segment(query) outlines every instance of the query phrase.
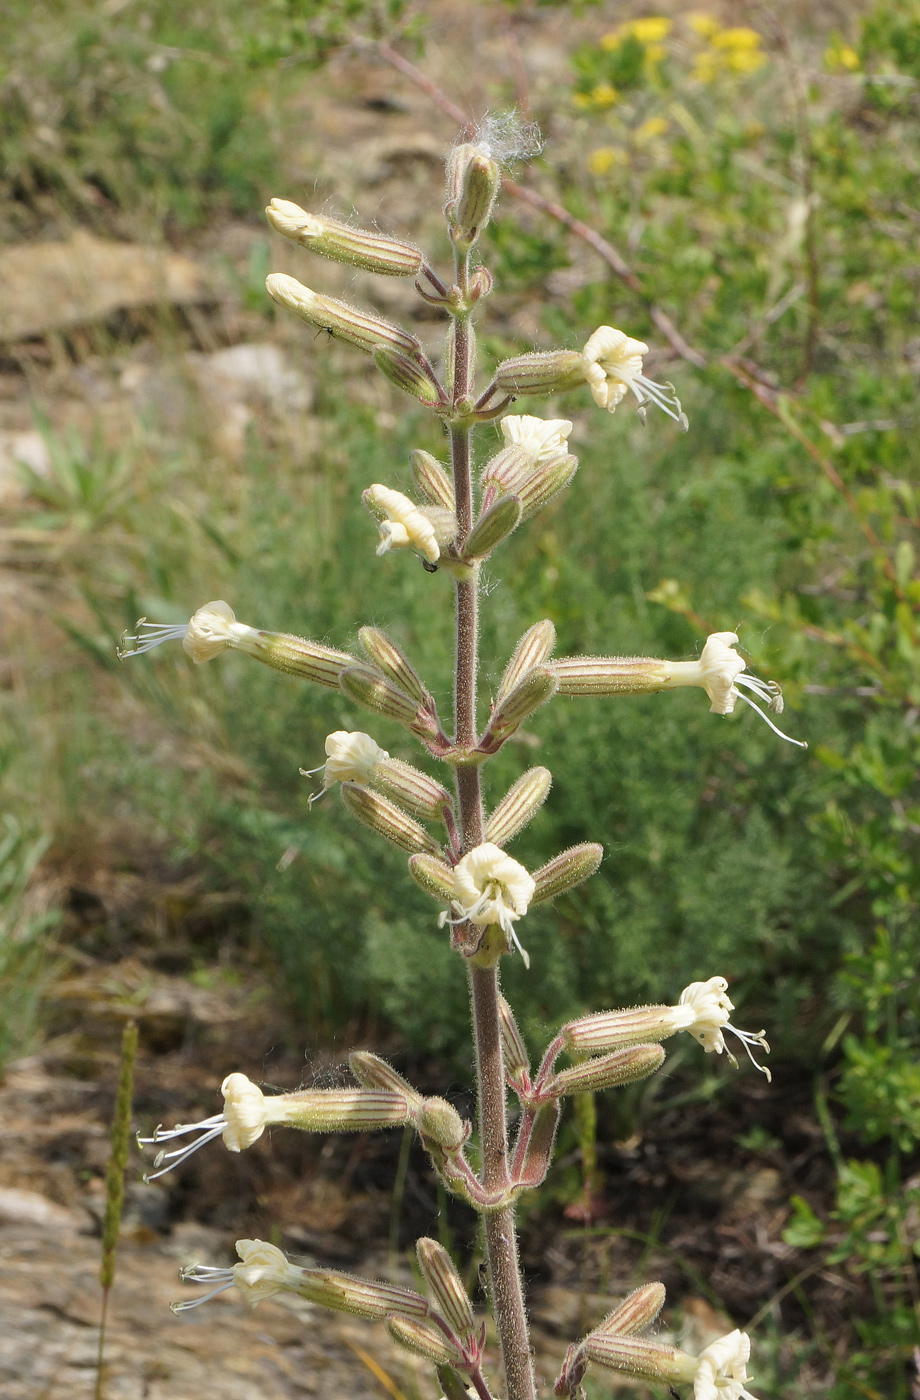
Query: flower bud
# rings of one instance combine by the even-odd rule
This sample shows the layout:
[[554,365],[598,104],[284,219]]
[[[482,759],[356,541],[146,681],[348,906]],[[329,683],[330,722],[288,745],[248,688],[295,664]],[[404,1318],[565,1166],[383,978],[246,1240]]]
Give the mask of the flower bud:
[[416,1248],[419,1265],[437,1308],[453,1330],[461,1339],[473,1331],[474,1319],[470,1300],[459,1275],[447,1251],[438,1242],[423,1236],[417,1242]]
[[541,666],[551,654],[555,644],[556,637],[554,625],[550,620],[543,620],[530,628],[520,639],[503,675],[496,697],[496,705],[500,704],[522,678],[526,674],[533,668]]
[[495,372],[495,380],[500,390],[513,395],[547,395],[575,387],[585,382],[581,353],[574,351],[558,350],[550,352],[533,352],[510,358],[500,363]]
[[372,230],[355,229],[338,221],[309,213],[290,201],[274,198],[265,210],[269,222],[276,231],[291,241],[327,258],[382,275],[413,276],[421,270],[423,259],[421,251],[407,243],[383,236]]
[[286,1095],[286,1122],[289,1126],[308,1131],[322,1132],[339,1131],[365,1131],[401,1125],[409,1121],[409,1102],[402,1093],[360,1088],[355,1089],[309,1090]]
[[322,1306],[372,1319],[383,1319],[394,1315],[407,1318],[424,1318],[431,1311],[425,1299],[410,1290],[371,1281],[334,1270],[304,1269],[304,1283],[299,1290],[302,1296]]
[[499,996],[499,1014],[504,1068],[507,1078],[520,1079],[522,1074],[529,1075],[530,1064],[527,1050],[510,1006],[504,997]]
[[576,657],[560,658],[552,664],[559,681],[559,693],[570,695],[612,695],[617,694],[656,693],[666,686],[671,671],[668,663],[650,658],[620,657]]
[[354,657],[312,641],[289,634],[269,632],[247,627],[244,634],[237,637],[232,644],[235,649],[242,651],[276,670],[331,688],[337,688],[343,669],[356,663]]
[[533,452],[521,444],[511,444],[504,447],[486,463],[482,473],[482,483],[484,487],[491,483],[499,485],[503,491],[513,495],[517,493],[534,471],[535,461]]
[[454,1363],[462,1359],[457,1349],[449,1343],[440,1331],[432,1324],[396,1317],[388,1317],[386,1321],[387,1330],[394,1341],[408,1350],[438,1365]]
[[504,846],[525,827],[542,805],[548,795],[552,782],[552,776],[547,768],[536,767],[526,771],[510,788],[487,821],[484,839],[499,846]]
[[343,800],[351,813],[363,824],[403,850],[411,854],[422,853],[434,854],[439,850],[438,845],[418,823],[385,798],[367,788],[351,783],[343,783],[340,790]]
[[471,302],[475,302],[490,294],[494,285],[494,279],[487,268],[481,266],[476,268],[470,279],[468,295]]
[[435,1096],[423,1099],[418,1111],[416,1121],[419,1133],[426,1137],[430,1138],[447,1152],[451,1153],[459,1151],[469,1136],[471,1126],[463,1120],[455,1108],[443,1098]]
[[442,401],[442,394],[432,371],[418,360],[387,347],[379,346],[373,352],[374,362],[382,374],[398,388],[414,396],[424,403],[431,404]]
[[336,337],[372,355],[379,345],[411,357],[421,351],[421,345],[417,338],[389,322],[354,308],[343,302],[314,292],[287,274],[273,273],[266,278],[266,289],[274,301],[297,315],[308,324],[331,333]]
[[580,1394],[589,1361],[581,1344],[571,1344],[568,1349],[559,1375],[554,1383],[553,1392],[556,1397],[568,1397],[573,1400]]
[[421,1095],[391,1066],[384,1060],[370,1052],[357,1051],[349,1053],[348,1060],[350,1070],[363,1088],[381,1090],[402,1096],[409,1104],[410,1114],[414,1114],[421,1101]]
[[627,1010],[603,1012],[574,1021],[563,1027],[560,1033],[568,1052],[595,1054],[642,1042],[659,1041],[693,1025],[694,1009],[689,1006],[651,1005]]
[[501,181],[501,173],[498,165],[490,156],[486,147],[471,143],[456,146],[450,153],[447,164],[447,201],[444,211],[452,241],[460,251],[465,252],[475,243],[488,223]]
[[566,455],[536,468],[517,493],[522,509],[522,519],[527,520],[544,508],[571,483],[578,468],[578,459],[570,455]]
[[578,885],[596,872],[603,856],[603,847],[596,843],[586,843],[570,848],[549,862],[534,874],[536,888],[532,902],[534,904],[550,900]]
[[375,710],[410,728],[417,722],[419,706],[416,701],[370,666],[356,663],[342,670],[339,680],[340,689],[352,699],[370,709]]
[[557,683],[553,672],[545,667],[535,667],[527,673],[494,709],[487,729],[479,746],[481,752],[493,752],[532,714],[556,693]]
[[419,448],[411,453],[410,462],[415,482],[419,490],[429,503],[454,513],[456,508],[454,490],[449,477],[439,462],[429,453]]
[[639,1332],[653,1323],[664,1305],[666,1294],[664,1286],[659,1282],[653,1282],[636,1289],[593,1331],[593,1335],[611,1335],[628,1336]]
[[560,1116],[560,1107],[558,1101],[543,1104],[537,1112],[530,1134],[523,1162],[516,1176],[516,1184],[529,1189],[535,1189],[545,1180],[552,1157],[554,1142]]
[[362,647],[374,665],[398,687],[420,704],[429,701],[429,694],[417,673],[402,651],[382,629],[366,625],[359,630],[358,637]]
[[676,1349],[653,1340],[592,1333],[583,1342],[584,1349],[590,1360],[634,1377],[660,1382],[681,1381],[692,1378],[693,1370],[688,1373],[687,1363],[694,1360]]
[[452,869],[442,860],[434,856],[423,854],[410,856],[408,864],[409,873],[420,887],[439,901],[448,901],[453,897],[454,887],[454,877]]
[[488,554],[513,532],[522,519],[522,506],[514,495],[506,495],[499,498],[477,521],[463,547],[464,558],[482,557]]
[[617,1086],[647,1077],[658,1069],[664,1061],[665,1053],[660,1045],[636,1045],[602,1057],[590,1059],[562,1071],[555,1076],[553,1087],[555,1093],[563,1095],[597,1091]]
[[413,815],[435,821],[443,820],[445,810],[452,810],[452,795],[436,780],[415,767],[397,759],[386,758],[375,766],[374,785]]

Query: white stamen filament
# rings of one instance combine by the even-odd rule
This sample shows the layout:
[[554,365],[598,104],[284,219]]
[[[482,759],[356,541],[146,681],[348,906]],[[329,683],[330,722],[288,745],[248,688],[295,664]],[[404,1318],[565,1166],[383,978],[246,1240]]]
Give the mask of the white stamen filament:
[[159,624],[149,623],[142,616],[135,625],[138,630],[136,635],[130,635],[126,632],[122,635],[121,644],[116,653],[119,659],[124,659],[150,651],[166,642],[185,639],[188,631],[188,623],[180,625]]

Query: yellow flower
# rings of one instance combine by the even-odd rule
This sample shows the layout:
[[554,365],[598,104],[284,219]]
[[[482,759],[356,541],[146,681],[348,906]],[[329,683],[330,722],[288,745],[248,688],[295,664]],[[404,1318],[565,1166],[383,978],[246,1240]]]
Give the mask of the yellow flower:
[[640,143],[650,141],[664,134],[669,124],[666,118],[660,117],[652,117],[643,122],[636,130],[636,138]]
[[673,27],[673,21],[669,18],[661,16],[656,16],[636,20],[629,22],[623,26],[624,33],[629,34],[643,44],[656,44],[668,36]]
[[752,29],[744,27],[736,27],[724,29],[710,36],[710,42],[714,48],[736,51],[751,51],[759,48],[761,43],[761,36]]
[[858,52],[849,45],[843,44],[838,41],[827,49],[824,56],[827,67],[832,69],[841,68],[851,71],[857,71],[860,66],[860,58]]
[[611,52],[617,49],[620,45],[622,41],[622,35],[619,29],[608,33],[602,36],[599,42],[600,48],[607,52]]
[[610,84],[605,82],[597,85],[590,94],[593,105],[599,108],[606,108],[614,105],[619,101],[619,96],[615,88]]
[[577,92],[573,94],[573,102],[576,107],[582,110],[590,109],[593,104],[590,95],[585,93]]
[[691,76],[694,80],[706,84],[713,82],[717,76],[720,68],[717,56],[709,52],[702,52],[696,56]]
[[754,50],[741,50],[729,53],[726,57],[726,65],[730,71],[742,74],[753,73],[762,67],[767,61],[766,56],[761,52]]
[[688,16],[688,24],[695,33],[704,38],[710,38],[719,31],[720,25],[713,17],[704,13],[696,13]]
[[620,166],[626,163],[626,154],[621,150],[610,147],[601,147],[592,152],[588,160],[588,167],[591,173],[597,176],[607,175],[615,166]]

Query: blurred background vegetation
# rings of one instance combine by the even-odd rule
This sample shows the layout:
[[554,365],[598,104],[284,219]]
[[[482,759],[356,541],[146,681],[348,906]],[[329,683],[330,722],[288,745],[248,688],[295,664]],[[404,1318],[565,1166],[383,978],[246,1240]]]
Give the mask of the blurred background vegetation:
[[[918,1005],[918,495],[920,4],[905,0],[824,9],[728,4],[705,11],[481,4],[484,65],[438,56],[439,6],[413,16],[360,1],[9,3],[0,14],[0,235],[11,249],[88,234],[196,259],[207,288],[193,304],[113,308],[84,322],[48,323],[3,343],[3,688],[0,692],[0,1055],[20,1053],[41,1033],[40,990],[71,957],[117,959],[128,937],[114,890],[131,875],[163,888],[159,919],[133,941],[164,967],[202,969],[254,959],[270,967],[313,1043],[341,1044],[361,1024],[461,1065],[466,1055],[466,989],[424,897],[331,796],[310,813],[300,767],[315,767],[330,729],[370,727],[389,752],[411,758],[404,733],[236,655],[197,669],[176,648],[119,666],[114,645],[139,615],[180,622],[208,598],[225,597],[245,622],[350,646],[364,621],[391,629],[449,709],[451,586],[399,557],[376,561],[358,493],[376,479],[406,489],[411,447],[445,453],[438,430],[340,349],[275,320],[261,283],[271,267],[341,294],[352,280],[268,241],[258,211],[273,194],[411,233],[440,256],[438,148],[454,136],[450,122],[373,51],[373,39],[399,23],[399,46],[473,111],[518,105],[539,121],[547,147],[520,180],[607,238],[633,273],[624,279],[560,222],[507,195],[482,250],[498,284],[481,326],[484,361],[534,346],[580,345],[598,323],[615,324],[651,344],[650,374],[675,382],[692,427],[685,437],[659,416],[643,429],[628,405],[606,419],[577,395],[517,409],[573,418],[581,469],[565,499],[518,533],[491,567],[483,652],[494,680],[521,631],[543,616],[557,624],[560,650],[693,657],[707,630],[735,630],[758,673],[783,683],[788,731],[809,742],[808,754],[786,747],[749,714],[719,720],[696,691],[619,701],[555,702],[488,771],[496,796],[535,758],[555,772],[552,797],[514,851],[531,868],[577,840],[605,842],[601,875],[554,908],[527,917],[531,972],[509,961],[506,980],[534,1046],[577,1010],[673,997],[692,978],[729,975],[741,1025],[768,1028],[781,1074],[811,1077],[838,1187],[824,1204],[798,1196],[784,1236],[808,1267],[837,1262],[870,1281],[871,1304],[850,1327],[843,1352],[814,1326],[828,1396],[905,1396],[918,1326],[920,1083]],[[404,292],[354,279],[356,291],[436,344],[439,329]],[[724,1075],[678,1051],[670,1087],[704,1102],[726,1092]],[[779,1350],[760,1389],[765,1396],[813,1393]],[[622,1137],[656,1108],[652,1092],[617,1107]],[[668,343],[659,311],[680,330]]]

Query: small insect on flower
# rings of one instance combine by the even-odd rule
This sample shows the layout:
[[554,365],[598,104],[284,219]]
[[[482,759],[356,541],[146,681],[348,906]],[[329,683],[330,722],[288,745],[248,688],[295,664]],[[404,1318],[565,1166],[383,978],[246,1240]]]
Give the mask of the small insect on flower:
[[478,926],[498,925],[521,954],[526,967],[530,966],[529,956],[521,944],[514,929],[514,921],[525,915],[536,888],[535,881],[523,866],[490,841],[476,847],[460,860],[454,870],[454,893],[450,905],[455,917],[445,910],[439,918],[439,926],[469,921]]
[[638,402],[640,419],[644,421],[648,404],[653,404],[674,420],[685,432],[690,425],[672,384],[663,385],[649,379],[642,373],[643,359],[650,349],[645,343],[628,337],[624,332],[608,326],[601,326],[589,338],[582,353],[583,372],[596,403],[612,413],[630,390]]
[[755,1061],[751,1047],[756,1045],[769,1053],[770,1048],[763,1030],[758,1033],[744,1031],[730,1025],[729,1016],[735,1007],[727,994],[728,983],[725,978],[716,975],[705,982],[695,982],[686,987],[679,998],[679,1005],[692,1007],[696,1019],[684,1028],[700,1043],[706,1052],[725,1053],[731,1064],[737,1069],[737,1060],[725,1044],[723,1030],[731,1031],[742,1043],[752,1064],[771,1081],[771,1070]]

